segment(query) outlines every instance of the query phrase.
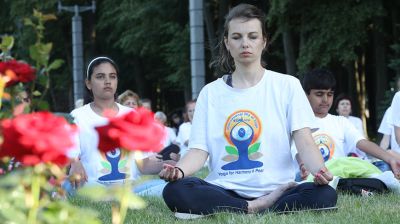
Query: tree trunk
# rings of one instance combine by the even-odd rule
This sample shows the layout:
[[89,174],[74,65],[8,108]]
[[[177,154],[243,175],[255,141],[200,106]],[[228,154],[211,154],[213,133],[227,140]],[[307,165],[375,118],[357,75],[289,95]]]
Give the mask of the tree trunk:
[[134,80],[138,95],[139,93],[140,98],[147,98],[147,88],[146,81],[144,78],[144,76],[142,68],[142,64],[140,58],[136,57],[132,57],[134,58],[131,60],[133,72]]
[[[375,81],[374,88],[374,98],[375,96],[374,103],[374,111],[378,111],[378,105],[384,98],[384,93],[388,86],[387,68],[386,61],[386,57],[384,35],[381,29],[383,29],[384,25],[384,21],[382,17],[377,17],[379,18],[374,18],[373,40],[374,54],[374,70],[375,70],[374,74],[375,76],[373,80]],[[374,124],[377,125],[379,124]]]

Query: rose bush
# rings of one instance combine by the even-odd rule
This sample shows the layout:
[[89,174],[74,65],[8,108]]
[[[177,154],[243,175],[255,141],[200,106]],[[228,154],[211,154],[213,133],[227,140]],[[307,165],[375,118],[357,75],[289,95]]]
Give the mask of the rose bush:
[[6,82],[6,87],[9,87],[16,84],[20,82],[24,83],[33,81],[34,80],[36,76],[35,75],[36,71],[28,64],[21,62],[19,62],[14,59],[11,59],[13,60],[2,62],[0,62],[0,74],[7,77]]

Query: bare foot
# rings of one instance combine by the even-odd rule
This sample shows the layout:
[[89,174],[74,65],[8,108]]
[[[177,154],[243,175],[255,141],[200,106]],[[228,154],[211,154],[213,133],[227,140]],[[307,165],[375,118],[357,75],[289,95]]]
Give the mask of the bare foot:
[[290,182],[288,183],[280,186],[269,194],[262,196],[252,201],[248,201],[248,213],[256,213],[264,210],[270,207],[282,196],[284,192],[298,185],[294,182]]

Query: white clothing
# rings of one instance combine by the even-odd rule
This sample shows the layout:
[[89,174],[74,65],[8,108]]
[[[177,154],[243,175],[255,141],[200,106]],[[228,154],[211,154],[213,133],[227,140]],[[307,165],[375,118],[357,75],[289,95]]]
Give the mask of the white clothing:
[[385,135],[391,135],[392,133],[392,125],[390,123],[389,118],[389,116],[391,121],[391,115],[392,111],[390,106],[389,108],[387,108],[385,112],[380,125],[378,129],[378,132]]
[[390,106],[385,112],[385,113],[382,120],[378,130],[379,133],[386,135],[390,135],[390,149],[396,151],[396,152],[400,152],[400,147],[397,143],[395,137],[394,128],[392,124],[392,109]]
[[185,122],[179,126],[178,137],[177,135],[176,141],[180,147],[180,151],[181,157],[186,154],[189,149],[189,148],[186,144],[185,146],[185,142],[189,140],[191,133],[192,124],[189,122]]
[[[353,125],[357,130],[358,131],[365,137],[366,137],[365,134],[363,127],[362,121],[360,118],[352,116],[347,116],[349,117],[346,117]],[[349,150],[354,153],[359,157],[363,159],[367,159],[367,157],[366,153],[362,151],[355,146]],[[353,146],[345,146],[345,148],[348,148]]]
[[294,180],[295,172],[290,152],[290,147],[293,131],[305,128],[312,128],[315,120],[311,107],[299,82],[295,77],[266,70],[263,77],[255,86],[244,89],[231,88],[221,78],[205,86],[200,93],[196,105],[189,144],[189,148],[196,148],[208,152],[210,173],[205,180],[220,187],[232,190],[244,197],[251,198],[259,197],[275,190],[278,186]]
[[[357,130],[349,120],[342,116],[328,114],[323,118],[316,117],[318,130],[312,133],[314,140],[320,151],[325,161],[326,161],[332,158],[345,157],[355,149],[357,144],[360,140],[365,139],[361,133]],[[294,159],[297,152],[295,145],[292,145],[292,152]]]
[[[128,170],[128,156],[118,148],[107,153],[103,153],[98,150],[99,137],[95,127],[105,125],[107,124],[108,119],[97,114],[91,109],[90,104],[87,104],[79,108],[74,109],[71,113],[78,128],[79,134],[79,143],[72,156],[79,157],[88,177],[88,182],[90,183],[97,182],[106,185],[124,182],[128,177],[131,181],[135,179],[140,175],[134,159],[131,163],[131,171]],[[132,110],[131,108],[118,104],[117,103],[119,110],[117,116],[120,116]]]
[[[400,128],[400,91],[396,93],[394,97],[391,105],[392,111],[392,119],[390,123],[391,124],[395,127],[392,128],[398,127],[396,128]],[[398,147],[400,147],[400,143],[396,141]]]
[[348,116],[347,118],[354,126],[362,135],[364,135],[364,131],[362,121],[360,118],[352,116]]
[[164,125],[164,130],[166,133],[165,140],[164,138],[163,146],[166,147],[175,142],[176,138],[176,136],[175,132],[172,128],[165,126]]

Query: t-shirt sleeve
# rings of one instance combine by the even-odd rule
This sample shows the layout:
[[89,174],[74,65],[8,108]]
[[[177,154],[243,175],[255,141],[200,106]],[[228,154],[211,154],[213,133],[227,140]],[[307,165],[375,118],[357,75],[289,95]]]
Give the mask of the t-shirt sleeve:
[[207,109],[208,101],[207,94],[208,96],[207,87],[205,87],[200,93],[196,103],[194,115],[192,122],[191,133],[189,143],[189,147],[187,148],[191,149],[194,148],[203,150],[208,152],[207,141]]
[[392,115],[391,117],[392,121],[392,125],[397,126],[395,127],[400,127],[400,116],[398,116],[400,113],[400,92],[397,92],[394,97],[391,105]]
[[[361,140],[366,138],[354,127],[354,126],[349,120],[341,116],[343,128],[342,130],[344,130],[345,145],[347,146],[348,150],[350,150],[353,148],[356,148],[356,144]],[[350,152],[351,151],[347,151],[346,154]]]
[[290,99],[288,103],[287,117],[288,119],[289,129],[291,133],[294,131],[302,129],[307,127],[311,129],[315,129],[316,127],[315,121],[315,117],[309,102],[301,86],[299,81],[296,79],[292,79],[290,88],[292,89]]
[[389,113],[391,113],[390,106],[385,112],[385,113],[382,120],[378,130],[379,133],[386,135],[390,135],[391,133],[391,124],[389,122],[388,118],[391,114]]

